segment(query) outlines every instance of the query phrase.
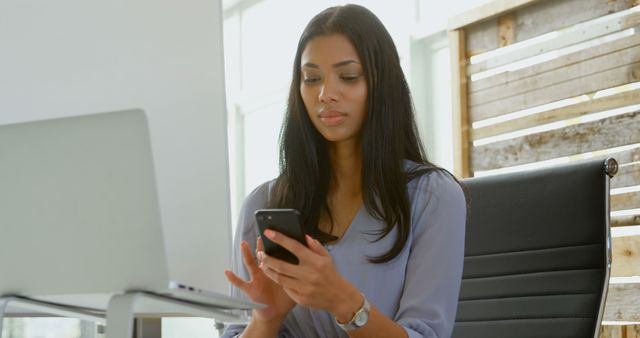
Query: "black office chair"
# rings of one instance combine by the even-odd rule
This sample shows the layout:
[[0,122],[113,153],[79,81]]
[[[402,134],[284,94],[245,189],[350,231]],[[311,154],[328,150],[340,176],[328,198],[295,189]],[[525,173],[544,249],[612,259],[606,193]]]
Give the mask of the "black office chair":
[[612,159],[591,161],[539,170],[468,179],[464,180],[470,194],[471,200],[467,225],[463,278],[456,321],[452,338],[574,338],[598,337],[607,292],[610,269],[609,180],[617,171],[617,162]]

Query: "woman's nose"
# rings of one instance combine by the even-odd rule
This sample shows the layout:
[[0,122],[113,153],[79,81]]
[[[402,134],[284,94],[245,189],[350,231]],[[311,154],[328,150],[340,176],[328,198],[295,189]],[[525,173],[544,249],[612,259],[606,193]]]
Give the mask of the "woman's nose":
[[338,93],[336,85],[331,83],[330,81],[327,81],[322,84],[319,94],[319,99],[321,103],[325,103],[336,102],[338,99]]

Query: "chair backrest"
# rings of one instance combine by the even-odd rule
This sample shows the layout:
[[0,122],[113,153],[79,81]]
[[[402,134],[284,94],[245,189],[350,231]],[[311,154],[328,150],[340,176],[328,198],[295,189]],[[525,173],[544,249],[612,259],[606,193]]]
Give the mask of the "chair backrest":
[[612,159],[585,162],[531,171],[467,179],[463,181],[467,187],[471,198],[467,227],[463,278],[456,321],[452,338],[526,338],[543,337],[548,338],[597,337],[602,316],[608,285],[610,266],[609,180],[617,170],[617,163]]

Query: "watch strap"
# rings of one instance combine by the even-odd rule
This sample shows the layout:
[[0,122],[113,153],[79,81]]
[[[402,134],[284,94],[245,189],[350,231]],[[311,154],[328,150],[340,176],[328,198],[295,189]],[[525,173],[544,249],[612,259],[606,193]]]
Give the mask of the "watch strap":
[[363,293],[362,295],[364,300],[362,307],[356,311],[354,315],[349,322],[343,324],[339,323],[337,319],[334,316],[334,320],[336,323],[342,330],[349,331],[357,329],[365,325],[368,321],[369,316],[370,312],[370,304],[367,300]]

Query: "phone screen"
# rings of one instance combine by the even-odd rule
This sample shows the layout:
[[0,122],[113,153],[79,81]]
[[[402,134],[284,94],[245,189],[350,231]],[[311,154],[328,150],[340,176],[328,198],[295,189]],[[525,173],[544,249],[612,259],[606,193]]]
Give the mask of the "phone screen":
[[306,246],[305,234],[302,226],[300,213],[294,209],[260,209],[255,212],[256,219],[264,245],[265,253],[271,256],[297,265],[299,261],[297,257],[281,246],[269,240],[263,233],[265,229],[272,229],[296,240]]

